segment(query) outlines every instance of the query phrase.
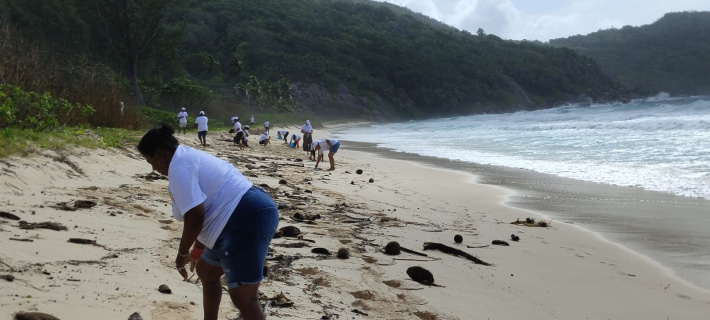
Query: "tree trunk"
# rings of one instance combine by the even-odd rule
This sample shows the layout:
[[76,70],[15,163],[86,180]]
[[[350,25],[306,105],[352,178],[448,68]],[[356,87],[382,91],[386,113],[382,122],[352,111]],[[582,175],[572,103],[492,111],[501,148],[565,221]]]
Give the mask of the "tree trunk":
[[129,75],[129,79],[134,91],[135,98],[139,106],[144,106],[146,105],[139,86],[137,79],[138,67],[137,69],[138,60],[133,58],[130,64],[130,68],[128,71]]

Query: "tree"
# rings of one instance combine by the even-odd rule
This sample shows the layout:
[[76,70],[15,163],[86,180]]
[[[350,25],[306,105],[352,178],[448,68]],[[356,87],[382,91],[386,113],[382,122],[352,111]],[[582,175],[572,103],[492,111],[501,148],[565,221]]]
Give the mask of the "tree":
[[93,0],[93,5],[102,31],[102,35],[106,38],[108,50],[112,51],[120,65],[125,71],[133,89],[138,105],[146,105],[138,83],[138,71],[139,63],[144,57],[146,50],[162,32],[162,25],[167,12],[171,6],[177,4],[178,0]]

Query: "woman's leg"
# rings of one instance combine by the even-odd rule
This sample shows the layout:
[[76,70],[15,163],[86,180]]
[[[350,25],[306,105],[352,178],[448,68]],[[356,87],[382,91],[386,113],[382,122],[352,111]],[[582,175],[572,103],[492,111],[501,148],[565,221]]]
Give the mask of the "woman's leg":
[[222,286],[220,280],[224,270],[220,267],[213,266],[205,262],[202,259],[197,262],[196,271],[203,285],[203,304],[204,320],[218,320],[219,306],[221,301],[222,291]]
[[331,171],[335,170],[335,165],[334,158],[335,152],[329,152],[328,156],[330,164],[330,168],[327,170]]
[[258,292],[259,284],[244,284],[229,290],[229,293],[232,301],[239,310],[244,320],[261,320],[265,319],[260,303],[258,300]]

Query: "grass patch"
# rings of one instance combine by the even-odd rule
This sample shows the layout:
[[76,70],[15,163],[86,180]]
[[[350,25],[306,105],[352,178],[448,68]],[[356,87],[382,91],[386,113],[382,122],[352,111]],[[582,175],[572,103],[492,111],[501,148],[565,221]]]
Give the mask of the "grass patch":
[[53,130],[42,132],[36,132],[31,130],[12,128],[5,128],[0,130],[0,158],[12,156],[29,156],[38,152],[43,149],[60,150],[67,150],[75,147],[96,148],[100,148],[119,147],[129,145],[136,145],[144,132],[123,129],[107,128],[62,127]]

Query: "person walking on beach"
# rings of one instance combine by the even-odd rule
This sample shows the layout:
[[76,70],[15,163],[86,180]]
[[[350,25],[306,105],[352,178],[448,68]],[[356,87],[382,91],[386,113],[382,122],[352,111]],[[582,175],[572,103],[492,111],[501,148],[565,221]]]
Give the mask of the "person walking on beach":
[[314,151],[318,151],[318,155],[316,165],[315,163],[315,168],[318,168],[319,163],[323,160],[323,150],[328,149],[329,151],[328,156],[330,164],[329,172],[335,170],[335,166],[334,155],[339,150],[340,144],[338,140],[334,139],[326,139],[324,140],[313,141],[312,147]]
[[303,151],[307,152],[309,156],[309,160],[314,160],[315,155],[311,148],[313,142],[312,135],[313,129],[311,125],[309,120],[306,120],[304,124],[301,128],[301,132],[303,135]]
[[264,146],[264,147],[270,143],[270,138],[268,134],[268,132],[265,132],[261,134],[258,141],[259,144]]
[[232,164],[203,151],[180,145],[174,135],[174,129],[168,124],[164,124],[159,128],[152,129],[143,136],[138,145],[138,150],[155,171],[168,177],[168,189],[172,197],[172,215],[177,220],[183,222],[182,234],[175,258],[175,268],[184,280],[189,278],[185,266],[190,262],[190,270],[195,270],[202,283],[204,319],[217,320],[222,293],[221,276],[225,277],[229,296],[245,320],[265,320],[258,298],[258,289],[263,277],[263,269],[270,242],[278,226],[279,216],[277,206],[269,195],[240,173]]
[[264,122],[264,129],[267,134],[269,132],[269,128],[270,124],[268,120]]
[[295,134],[292,134],[290,144],[292,149],[293,148],[297,148],[299,147],[299,143],[301,140],[301,136],[297,134],[293,133]]
[[288,144],[288,138],[289,132],[286,130],[281,130],[277,131],[278,136],[282,138],[283,139],[285,144]]
[[256,122],[255,121],[254,115],[251,115],[250,120],[250,125],[252,125]]
[[198,138],[203,147],[207,146],[206,145],[206,138],[208,127],[208,119],[205,115],[204,111],[200,111],[199,116],[195,118],[195,123],[197,127]]
[[184,136],[186,134],[187,120],[188,115],[186,112],[186,108],[185,110],[184,106],[178,114],[177,117],[179,121],[179,128],[178,133],[181,128]]

